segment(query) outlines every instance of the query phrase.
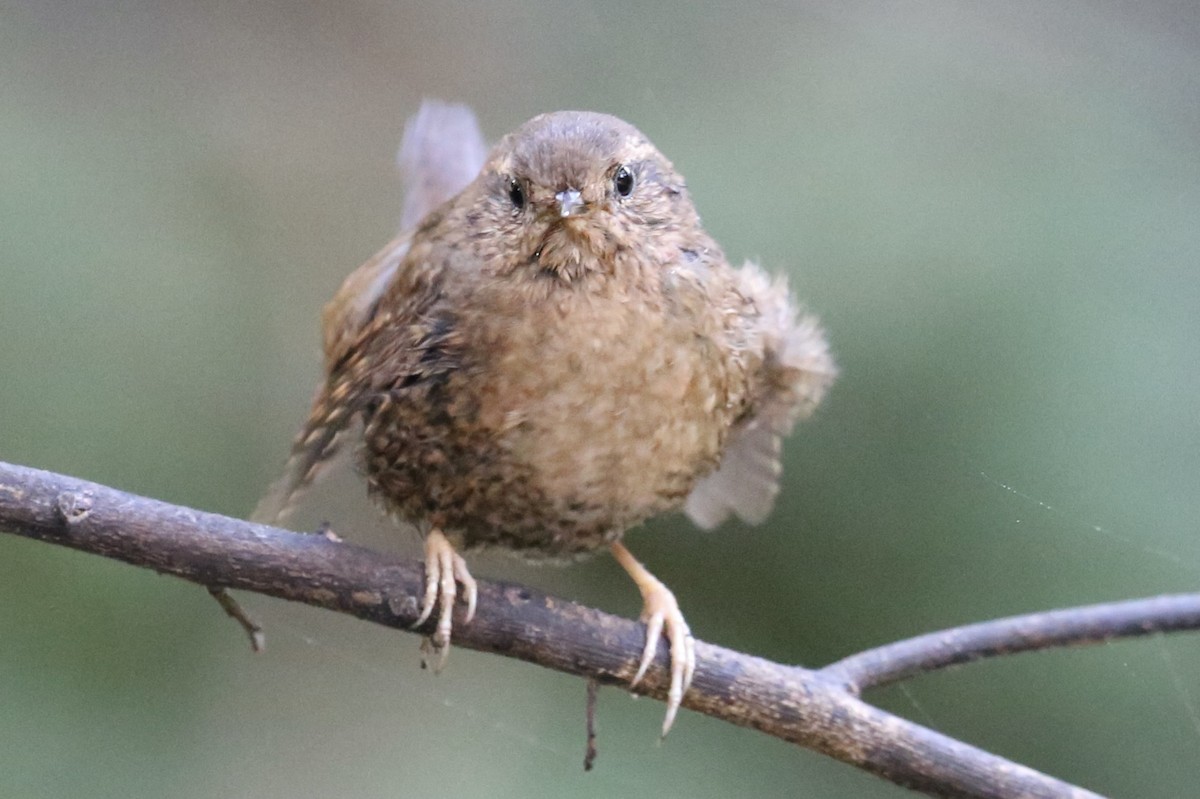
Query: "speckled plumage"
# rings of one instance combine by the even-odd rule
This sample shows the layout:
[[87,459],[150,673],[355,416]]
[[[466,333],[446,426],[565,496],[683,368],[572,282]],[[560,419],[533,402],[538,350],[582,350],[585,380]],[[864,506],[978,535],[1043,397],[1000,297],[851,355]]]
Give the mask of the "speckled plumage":
[[[755,522],[767,514],[776,489],[779,437],[819,402],[835,371],[822,332],[812,319],[799,317],[782,281],[772,281],[752,263],[735,270],[701,226],[681,176],[640,132],[614,117],[582,111],[537,116],[494,146],[474,181],[448,199],[453,181],[418,175],[416,209],[427,211],[420,224],[350,276],[324,313],[326,378],[284,479],[265,506],[267,514],[284,509],[336,447],[340,432],[354,419],[362,421],[361,463],[372,495],[396,516],[442,532],[459,548],[496,545],[532,556],[568,556],[599,548],[648,517],[682,507],[701,526],[713,526],[733,512]],[[473,142],[450,148],[437,134],[453,127],[443,106],[442,116],[418,117],[405,142],[412,169],[438,170],[439,152],[473,153]],[[626,197],[615,176],[624,168],[633,179]]]

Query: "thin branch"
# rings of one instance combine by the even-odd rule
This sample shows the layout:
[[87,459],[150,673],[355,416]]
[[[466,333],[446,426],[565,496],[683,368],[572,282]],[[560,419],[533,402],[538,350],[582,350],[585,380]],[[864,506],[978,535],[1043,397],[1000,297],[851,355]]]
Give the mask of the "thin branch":
[[584,771],[590,771],[593,767],[597,756],[596,733],[596,712],[599,684],[596,679],[589,677],[586,681],[586,742],[584,762]]
[[894,683],[919,674],[986,658],[1054,647],[1096,644],[1124,637],[1200,629],[1200,594],[1180,594],[1039,612],[993,620],[939,631],[888,644],[852,655],[818,670],[819,674],[839,683],[857,696],[868,689]]
[[[423,577],[422,564],[318,536],[299,534],[169,504],[55,474],[0,462],[0,530],[113,558],[186,579],[211,589],[243,589],[305,603],[404,630],[416,621]],[[874,708],[853,695],[852,686],[870,685],[913,671],[921,657],[908,650],[902,668],[893,667],[885,647],[839,663],[823,672],[788,666],[696,641],[697,671],[683,706],[828,754],[903,786],[947,797],[1093,797],[1097,796]],[[457,610],[456,645],[512,657],[623,688],[635,673],[644,634],[642,625],[512,584],[479,581],[479,612],[469,625]],[[1193,628],[1198,621],[1162,623],[1153,617],[1112,630],[1043,638],[1044,646],[1160,630]],[[661,646],[654,665],[636,691],[662,701],[669,683],[667,652]],[[986,654],[1037,647],[1036,634],[1006,644],[1000,640],[967,650]],[[935,647],[928,660],[936,667],[957,661]],[[1151,600],[1146,613],[1161,611]]]
[[227,614],[240,625],[249,638],[252,651],[257,653],[265,650],[265,635],[262,629],[246,612],[228,591],[225,587],[207,586],[210,594]]

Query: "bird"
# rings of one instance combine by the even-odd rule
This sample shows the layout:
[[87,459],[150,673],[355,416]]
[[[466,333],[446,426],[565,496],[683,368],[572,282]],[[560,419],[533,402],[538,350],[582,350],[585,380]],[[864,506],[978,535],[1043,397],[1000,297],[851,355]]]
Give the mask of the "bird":
[[561,111],[537,115],[488,148],[472,111],[465,105],[426,100],[406,127],[399,158],[408,189],[399,236],[349,276],[322,312],[324,376],[281,477],[252,516],[259,521],[280,521],[346,441],[353,440],[368,493],[390,515],[423,535],[425,582],[417,627],[437,612],[435,632],[426,640],[443,663],[451,641],[453,606],[465,600],[464,624],[472,623],[479,593],[463,554],[487,546],[532,559],[566,560],[607,548],[642,593],[646,639],[631,687],[642,681],[664,635],[670,652],[670,682],[662,735],[669,731],[696,670],[694,639],[673,592],[630,553],[624,534],[647,519],[681,509],[699,528],[714,528],[732,515],[754,524],[767,517],[779,488],[781,439],[819,404],[838,373],[824,329],[794,301],[783,278],[774,278],[751,261],[735,268],[704,228],[683,178],[670,161],[633,125],[603,112]]

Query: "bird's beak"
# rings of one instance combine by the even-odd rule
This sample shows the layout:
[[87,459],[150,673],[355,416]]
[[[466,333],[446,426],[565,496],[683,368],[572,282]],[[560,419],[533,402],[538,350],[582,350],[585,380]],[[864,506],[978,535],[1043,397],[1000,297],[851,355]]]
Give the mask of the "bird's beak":
[[557,193],[555,197],[557,201],[561,217],[567,217],[578,214],[586,205],[579,191],[574,189],[567,189]]

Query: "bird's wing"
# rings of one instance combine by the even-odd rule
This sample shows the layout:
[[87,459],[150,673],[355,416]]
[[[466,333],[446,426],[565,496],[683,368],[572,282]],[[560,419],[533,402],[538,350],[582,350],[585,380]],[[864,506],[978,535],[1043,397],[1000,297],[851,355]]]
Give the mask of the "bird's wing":
[[[473,113],[468,106],[426,99],[406,125],[397,160],[405,183],[405,202],[401,222],[401,231],[411,231],[433,211],[463,190],[481,170],[486,156],[486,145]],[[344,356],[346,348],[368,320],[408,249],[408,236],[402,236],[348,276],[335,296],[323,310],[322,319],[327,370]]]
[[281,476],[260,500],[249,518],[255,522],[274,525],[282,524],[294,509],[299,500],[321,474],[324,466],[338,453],[348,425],[353,417],[353,409],[331,401],[331,385],[326,383],[319,388],[308,419],[293,443],[292,451]]
[[[356,410],[346,401],[364,377],[345,367],[358,346],[383,294],[394,279],[410,248],[410,235],[406,233],[388,244],[380,253],[351,273],[321,313],[327,381],[318,389],[309,417],[295,441],[283,475],[261,500],[250,518],[263,523],[280,523],[319,475],[324,464],[334,457]],[[408,232],[430,213],[464,189],[481,169],[487,150],[473,113],[465,106],[426,100],[407,124],[398,157],[407,190],[401,227]]]
[[[306,490],[323,474],[323,467],[336,456],[351,423],[357,418],[362,400],[372,394],[373,382],[383,370],[369,348],[383,328],[396,328],[393,335],[399,355],[393,361],[414,360],[422,354],[421,341],[412,337],[422,335],[422,324],[405,325],[402,320],[420,318],[421,306],[430,300],[429,292],[422,292],[409,286],[427,266],[407,260],[411,240],[406,236],[393,241],[378,254],[350,275],[323,312],[326,378],[316,392],[308,418],[295,439],[284,472],[259,503],[250,519],[261,523],[276,524],[285,520]],[[400,281],[398,295],[408,301],[387,313],[377,313],[379,302],[389,284]],[[403,371],[406,363],[390,363],[391,369]]]
[[837,374],[824,332],[815,317],[798,314],[783,280],[772,280],[758,266],[747,262],[738,272],[738,288],[758,312],[752,316],[749,341],[762,347],[762,366],[749,413],[731,433],[730,439],[717,469],[697,482],[683,508],[692,521],[706,530],[717,526],[732,514],[753,525],[764,520],[772,508],[779,486],[781,439],[789,433],[794,422],[812,413]]

